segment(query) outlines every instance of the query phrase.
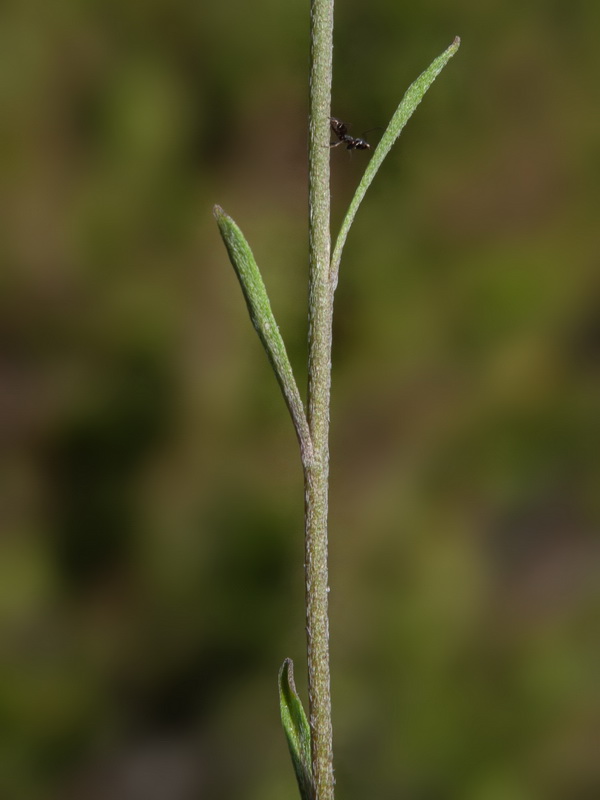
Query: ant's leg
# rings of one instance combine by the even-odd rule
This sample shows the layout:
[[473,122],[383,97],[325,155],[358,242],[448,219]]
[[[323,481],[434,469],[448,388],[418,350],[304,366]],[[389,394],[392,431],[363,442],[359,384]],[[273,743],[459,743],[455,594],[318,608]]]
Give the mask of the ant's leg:
[[336,147],[340,145],[340,144],[344,144],[344,141],[342,140],[335,142],[330,142],[329,145],[330,148]]

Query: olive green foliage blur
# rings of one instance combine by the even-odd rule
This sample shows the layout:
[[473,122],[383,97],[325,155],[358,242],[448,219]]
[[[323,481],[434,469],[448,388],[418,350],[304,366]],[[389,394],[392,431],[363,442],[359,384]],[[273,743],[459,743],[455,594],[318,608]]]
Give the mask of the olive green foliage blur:
[[[293,800],[297,792],[279,722],[276,676],[284,656],[295,660],[299,693],[304,696],[302,481],[294,433],[215,228],[210,208],[218,201],[240,222],[257,258],[297,377],[304,383],[307,266],[306,177],[308,5],[300,2],[218,3],[7,0],[0,11],[0,460],[2,496],[0,554],[0,796],[16,800],[260,800]],[[386,125],[406,87],[457,33],[463,38],[460,56],[427,97],[375,180],[347,241],[336,300],[332,414],[331,611],[334,730],[338,797],[348,800],[575,800],[600,796],[600,778],[593,741],[599,714],[593,661],[598,603],[600,285],[597,232],[600,177],[597,144],[599,5],[508,0],[406,3],[348,0],[337,4],[333,111],[355,134]],[[332,153],[335,230],[370,154],[336,148]]]

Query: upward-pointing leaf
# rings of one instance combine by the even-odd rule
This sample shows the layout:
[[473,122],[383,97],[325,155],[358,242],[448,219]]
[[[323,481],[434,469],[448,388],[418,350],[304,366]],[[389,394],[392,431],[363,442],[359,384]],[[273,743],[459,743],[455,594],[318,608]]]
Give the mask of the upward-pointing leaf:
[[361,202],[376,173],[406,124],[410,118],[435,79],[451,58],[457,51],[460,45],[460,38],[456,37],[452,44],[437,58],[431,64],[409,87],[400,103],[372,156],[351,202],[338,235],[331,261],[330,279],[332,292],[336,289],[342,251],[349,231]]
[[244,295],[252,323],[257,332],[278,380],[296,430],[305,463],[310,457],[312,448],[308,426],[303,405],[283,340],[273,314],[265,286],[250,247],[237,224],[223,210],[220,206],[216,205],[213,210],[221,234]]
[[281,718],[288,744],[302,800],[314,800],[315,796],[312,772],[310,735],[309,725],[301,702],[295,688],[293,672],[293,662],[288,657],[283,663],[279,673],[279,690]]

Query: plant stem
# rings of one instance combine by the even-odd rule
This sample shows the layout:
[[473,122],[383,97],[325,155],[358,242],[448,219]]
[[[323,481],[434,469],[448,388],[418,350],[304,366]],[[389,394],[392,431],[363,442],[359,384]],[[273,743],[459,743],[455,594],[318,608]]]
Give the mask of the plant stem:
[[330,687],[328,605],[327,533],[329,438],[329,421],[333,295],[330,288],[330,220],[329,127],[332,71],[333,0],[311,0],[311,44],[309,122],[309,315],[308,420],[313,447],[312,458],[304,463],[305,487],[305,569],[308,676],[312,763],[316,800],[333,800],[332,732]]

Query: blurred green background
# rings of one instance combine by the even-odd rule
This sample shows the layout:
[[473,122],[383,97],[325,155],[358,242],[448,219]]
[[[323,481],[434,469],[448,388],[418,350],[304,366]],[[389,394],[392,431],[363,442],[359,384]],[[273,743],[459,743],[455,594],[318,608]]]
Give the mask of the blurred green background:
[[[14,800],[295,800],[296,787],[278,717],[276,675],[284,656],[295,659],[299,688],[305,692],[303,599],[302,480],[293,428],[248,316],[210,211],[216,201],[238,221],[255,251],[302,387],[306,370],[306,163],[308,2],[5,0],[0,11],[0,424],[1,446],[0,635],[0,797]],[[464,44],[417,111],[367,196],[348,241],[337,298],[333,381],[331,523],[331,627],[337,795],[347,800],[591,800],[600,796],[599,600],[600,200],[600,5],[590,0],[425,0],[419,3],[347,0],[336,8],[334,114],[352,123],[353,135],[387,123],[407,86],[459,33]],[[335,229],[369,154],[332,150]]]

